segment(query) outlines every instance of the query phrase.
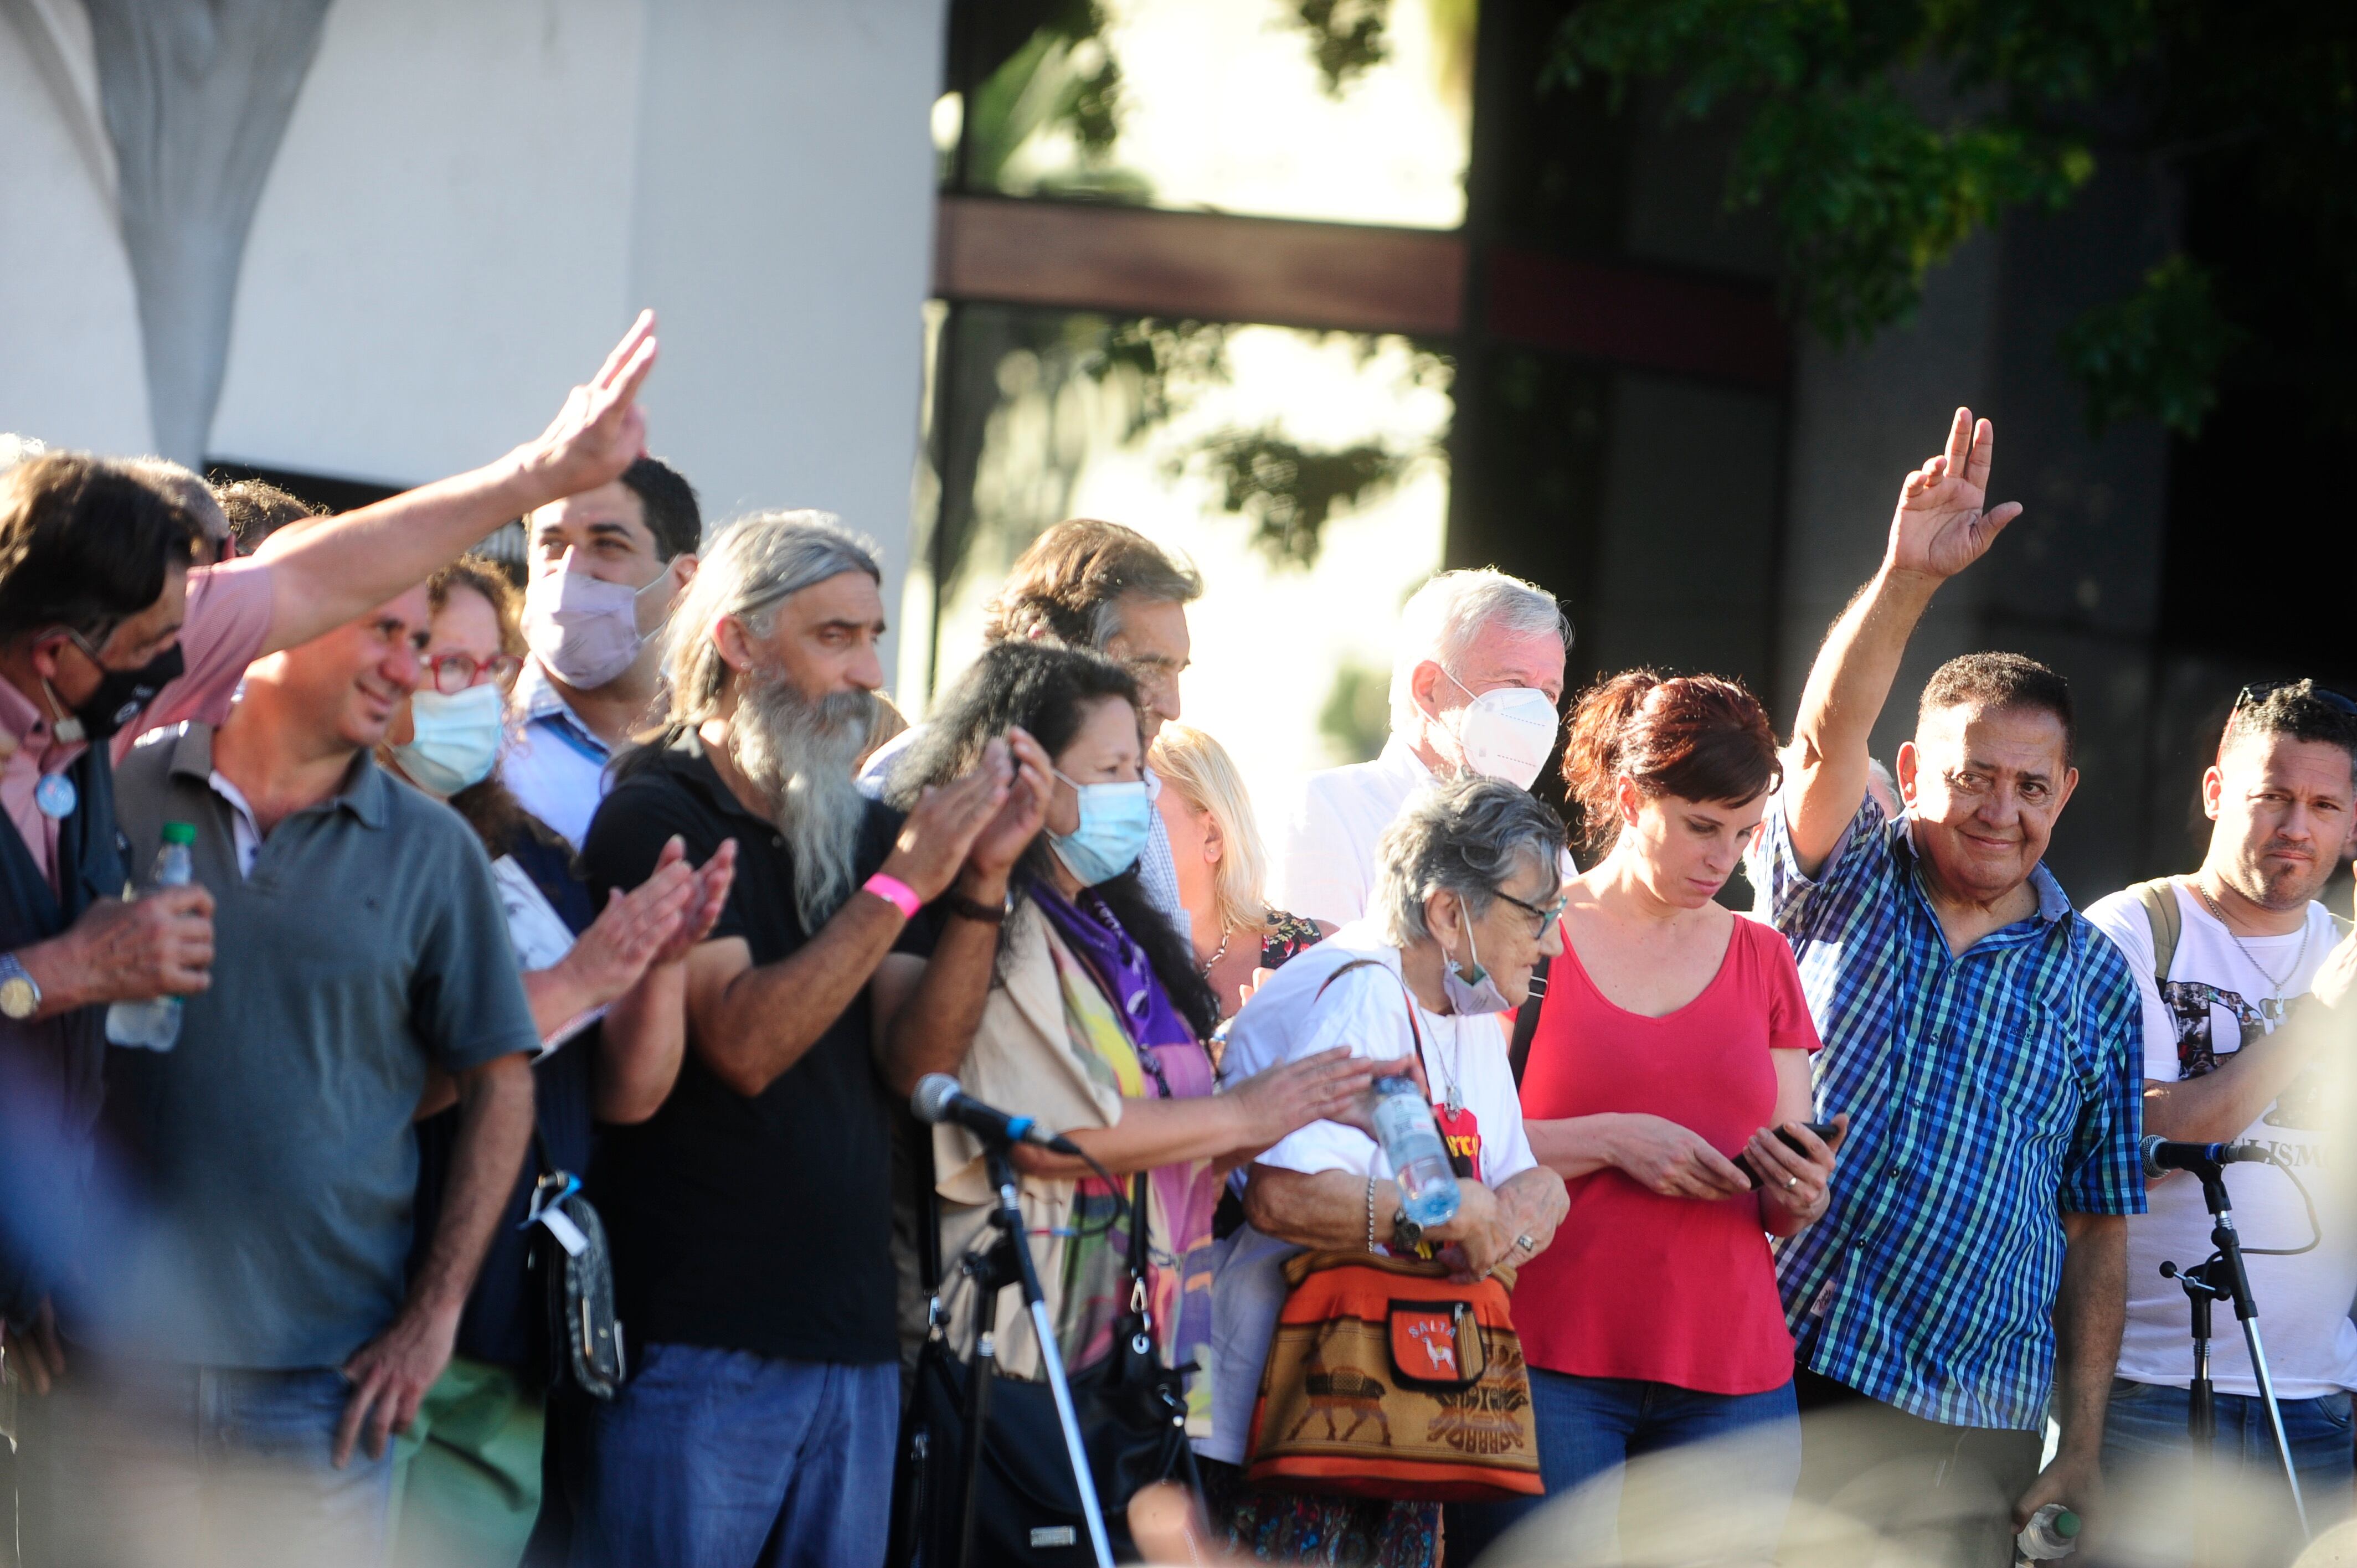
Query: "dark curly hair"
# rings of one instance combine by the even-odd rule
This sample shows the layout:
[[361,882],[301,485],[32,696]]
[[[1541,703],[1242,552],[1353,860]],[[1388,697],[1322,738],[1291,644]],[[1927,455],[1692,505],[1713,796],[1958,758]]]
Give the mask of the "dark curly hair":
[[[943,696],[920,736],[894,771],[888,799],[901,811],[911,809],[926,787],[947,783],[975,768],[988,742],[1019,725],[1053,758],[1067,749],[1099,703],[1116,699],[1138,706],[1136,682],[1125,669],[1099,656],[1039,641],[1017,640],[993,644]],[[1121,875],[1091,889],[1146,954],[1177,1009],[1201,1036],[1208,1036],[1220,1021],[1215,995],[1197,967],[1190,940],[1146,897],[1134,865]],[[1049,873],[1049,843],[1042,831],[1019,858],[1009,885],[1018,905]]]

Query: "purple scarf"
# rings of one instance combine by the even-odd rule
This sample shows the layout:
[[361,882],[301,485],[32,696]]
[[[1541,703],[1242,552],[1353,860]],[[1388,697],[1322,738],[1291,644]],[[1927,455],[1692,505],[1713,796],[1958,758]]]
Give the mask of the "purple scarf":
[[1163,1046],[1196,1043],[1195,1033],[1178,1012],[1143,948],[1131,939],[1102,899],[1083,890],[1084,908],[1075,905],[1042,877],[1031,886],[1031,897],[1070,948],[1081,957],[1122,1018],[1134,1046]]

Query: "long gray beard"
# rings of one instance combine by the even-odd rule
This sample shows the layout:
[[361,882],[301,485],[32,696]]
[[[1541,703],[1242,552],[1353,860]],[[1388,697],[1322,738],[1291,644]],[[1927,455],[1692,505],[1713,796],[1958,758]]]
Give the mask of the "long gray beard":
[[741,691],[729,727],[731,753],[738,768],[769,802],[770,818],[786,839],[793,863],[797,907],[805,932],[813,935],[849,897],[866,800],[855,784],[855,763],[874,719],[875,697],[864,691],[834,693],[813,703],[782,674],[757,671]]

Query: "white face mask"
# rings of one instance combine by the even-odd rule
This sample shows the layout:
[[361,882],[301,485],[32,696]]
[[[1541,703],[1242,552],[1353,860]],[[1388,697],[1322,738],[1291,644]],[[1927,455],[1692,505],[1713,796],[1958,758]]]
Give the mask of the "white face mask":
[[625,673],[654,632],[642,634],[638,630],[636,602],[640,596],[669,585],[669,571],[640,589],[604,581],[586,574],[563,569],[533,578],[527,589],[522,625],[529,648],[549,671],[577,691],[602,687]]
[[1472,700],[1458,714],[1454,728],[1465,766],[1476,773],[1527,789],[1537,779],[1555,745],[1560,723],[1555,703],[1540,690],[1523,687],[1499,688],[1475,695],[1445,669],[1442,672]]

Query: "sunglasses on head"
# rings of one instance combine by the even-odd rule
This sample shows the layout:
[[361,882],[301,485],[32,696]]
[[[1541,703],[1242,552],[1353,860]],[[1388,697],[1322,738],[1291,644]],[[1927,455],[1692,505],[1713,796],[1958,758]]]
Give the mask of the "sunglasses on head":
[[[2283,680],[2245,684],[2238,693],[2229,717],[2246,707],[2262,703],[2274,693],[2304,684],[2302,680]],[[2333,710],[2357,720],[2357,700],[2320,686],[2311,686],[2309,694]]]

